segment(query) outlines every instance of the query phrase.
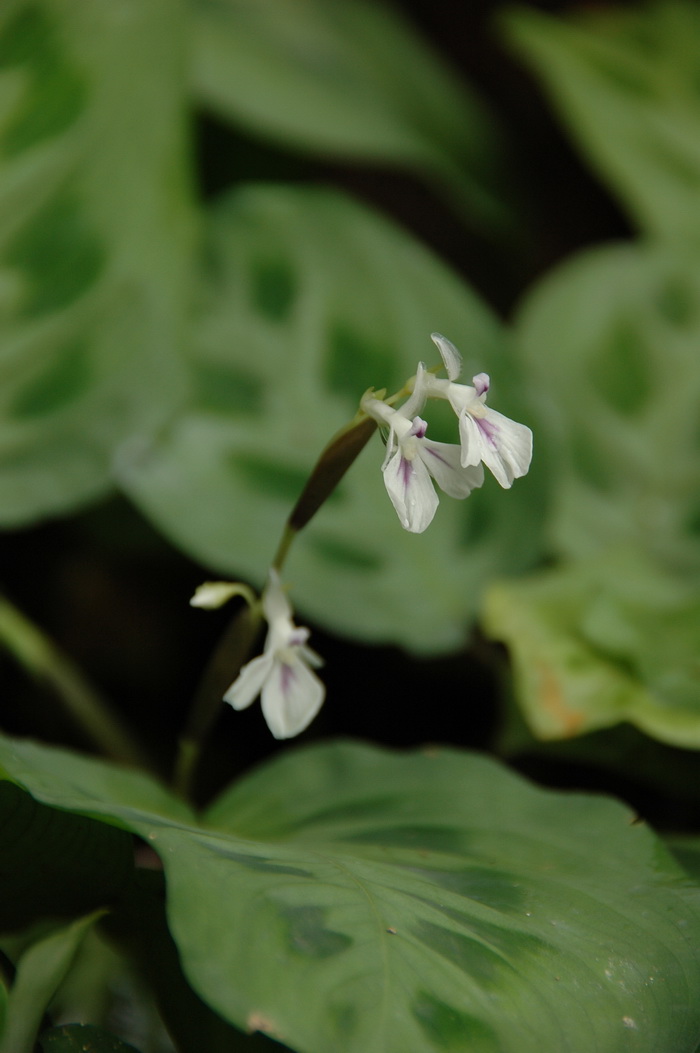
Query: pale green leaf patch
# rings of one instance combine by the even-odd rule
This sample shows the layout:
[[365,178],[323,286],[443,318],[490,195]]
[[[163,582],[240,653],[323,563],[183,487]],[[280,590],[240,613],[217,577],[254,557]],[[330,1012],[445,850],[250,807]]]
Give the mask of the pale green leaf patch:
[[[191,0],[193,27],[193,85],[197,97],[206,107],[261,136],[271,138],[300,151],[410,169],[428,178],[450,197],[468,222],[492,233],[513,222],[503,191],[501,135],[495,119],[479,96],[453,76],[399,11],[388,4],[357,0],[236,0]],[[274,282],[285,281],[284,271],[274,267],[266,273]]]
[[628,550],[615,550],[516,581],[493,585],[485,596],[483,625],[487,634],[509,646],[518,700],[533,734],[543,739],[564,738],[627,721],[664,742],[687,748],[700,748],[700,664],[696,653],[700,630],[700,603],[693,581],[671,575],[641,555]]
[[162,0],[127,0],[119,5],[32,0],[5,6],[0,14],[0,253],[0,521],[10,526],[67,510],[108,490],[112,463],[124,443],[140,444],[172,413],[184,390],[184,377],[176,352],[185,317],[192,220],[186,176],[183,69],[185,29],[183,5]]
[[700,268],[696,254],[644,243],[611,245],[587,251],[564,263],[526,296],[515,321],[515,339],[537,399],[540,447],[552,452],[553,509],[549,528],[556,551],[568,557],[591,556],[602,549],[630,544],[670,567],[700,571],[699,523],[700,459],[700,374],[696,364],[700,338]]
[[700,56],[700,10],[694,0],[656,0],[645,4],[581,12],[577,17],[555,18],[530,8],[512,8],[503,19],[507,39],[534,69],[543,82],[572,136],[642,230],[677,242],[697,244],[700,233],[697,204],[700,187],[700,89],[697,73]]

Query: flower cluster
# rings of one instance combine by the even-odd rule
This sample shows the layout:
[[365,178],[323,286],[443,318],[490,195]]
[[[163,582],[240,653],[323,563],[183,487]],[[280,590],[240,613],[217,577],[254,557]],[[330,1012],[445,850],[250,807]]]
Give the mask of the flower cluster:
[[[274,737],[280,739],[292,737],[304,730],[317,714],[325,698],[325,687],[312,670],[323,665],[322,659],[307,645],[310,630],[295,625],[292,619],[293,612],[276,571],[271,568],[262,597],[262,613],[269,626],[263,653],[244,665],[223,697],[236,710],[246,709],[260,695],[263,714]],[[233,596],[241,595],[252,605],[255,601],[251,590],[238,583],[215,582],[200,586],[190,602],[195,606],[210,608],[219,606]]]
[[[292,536],[311,517],[367,440],[367,417],[388,431],[387,449],[382,468],[386,489],[404,528],[415,533],[423,532],[433,520],[439,501],[432,479],[449,497],[464,498],[484,482],[484,464],[504,489],[528,471],[532,454],[532,434],[530,429],[485,406],[490,380],[485,372],[472,377],[472,386],[458,383],[462,356],[446,338],[436,333],[431,336],[440,352],[448,379],[439,379],[420,362],[415,377],[405,386],[409,398],[397,409],[370,390],[361,401],[362,414],[325,449],[289,521],[260,601],[245,584],[213,581],[199,587],[191,602],[195,606],[215,608],[235,596],[243,597],[257,617],[263,616],[269,626],[263,652],[243,666],[223,698],[237,710],[243,710],[260,695],[263,714],[273,735],[279,739],[295,736],[305,729],[318,712],[325,698],[325,687],[314,672],[323,662],[307,644],[310,630],[295,625],[291,607],[275,567],[281,566]],[[427,437],[428,423],[420,416],[428,399],[445,399],[457,415],[460,444],[436,442]],[[346,441],[348,435],[359,437],[360,442]]]
[[[481,373],[472,378],[472,386],[457,383],[461,368],[461,357],[452,342],[435,332],[432,338],[439,350],[447,373],[447,379],[437,378],[420,362],[413,385],[413,390],[405,403],[396,409],[374,396],[371,391],[362,398],[361,407],[366,414],[388,429],[387,451],[382,468],[386,489],[403,527],[414,533],[423,532],[433,519],[439,500],[430,478],[449,496],[464,498],[483,483],[483,464],[489,469],[502,487],[509,488],[515,479],[527,474],[532,456],[532,434],[529,428],[511,420],[486,405],[489,382],[488,374]],[[429,398],[446,399],[458,417],[460,445],[436,442],[427,438],[427,422],[419,416]]]

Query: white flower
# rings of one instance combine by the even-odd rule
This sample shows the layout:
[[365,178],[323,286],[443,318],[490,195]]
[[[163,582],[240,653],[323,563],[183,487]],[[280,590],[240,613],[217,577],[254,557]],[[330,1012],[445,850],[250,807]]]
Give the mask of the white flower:
[[363,410],[379,422],[388,425],[390,429],[386,455],[382,468],[386,489],[403,527],[411,532],[420,533],[426,529],[434,517],[439,499],[431,481],[431,476],[444,492],[456,498],[464,498],[484,481],[481,467],[465,467],[460,462],[460,446],[432,441],[426,438],[427,424],[416,412],[421,409],[426,397],[425,367],[420,363],[413,393],[399,411],[370,396],[366,396],[362,401]]
[[529,428],[508,418],[484,404],[490,383],[488,374],[481,373],[473,377],[473,386],[454,383],[460,372],[461,357],[451,342],[436,332],[431,336],[440,351],[449,380],[439,379],[429,374],[425,379],[424,390],[427,396],[447,399],[458,416],[461,447],[461,465],[474,466],[484,462],[502,487],[509,488],[515,479],[524,476],[528,471],[532,456],[532,433]]
[[309,629],[295,626],[292,620],[292,611],[275,570],[271,570],[262,599],[264,615],[269,627],[263,653],[245,665],[224,696],[224,700],[238,710],[246,709],[260,694],[263,714],[274,737],[280,739],[292,737],[304,730],[317,714],[325,698],[325,687],[312,670],[323,664],[321,658],[307,645]]

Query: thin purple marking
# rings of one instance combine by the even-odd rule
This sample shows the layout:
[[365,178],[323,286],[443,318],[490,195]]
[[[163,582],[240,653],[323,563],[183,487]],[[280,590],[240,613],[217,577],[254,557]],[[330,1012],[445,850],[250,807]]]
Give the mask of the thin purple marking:
[[426,452],[430,454],[442,463],[443,463],[450,467],[449,462],[439,453],[434,449],[429,446],[425,447]]
[[292,666],[284,662],[283,661],[281,671],[281,685],[282,693],[287,696],[296,676],[295,671]]
[[406,493],[410,484],[413,472],[413,467],[411,462],[405,458],[401,456],[400,473],[402,478],[404,489]]
[[476,424],[481,431],[490,447],[496,451],[498,448],[497,437],[499,433],[499,427],[495,425],[484,418],[475,417]]

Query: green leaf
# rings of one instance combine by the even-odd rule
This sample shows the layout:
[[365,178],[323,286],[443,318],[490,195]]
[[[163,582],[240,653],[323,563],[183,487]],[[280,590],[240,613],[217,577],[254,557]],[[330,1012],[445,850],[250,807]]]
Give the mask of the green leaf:
[[673,836],[666,839],[666,844],[674,856],[696,882],[700,885],[700,838],[696,836]]
[[184,377],[172,353],[182,330],[191,224],[184,152],[183,17],[180,3],[167,0],[124,0],[118,8],[85,0],[28,0],[4,5],[0,18],[0,97],[4,114],[0,135],[0,479],[0,523],[12,525],[62,511],[108,490],[111,463],[125,442],[142,442],[170,413],[184,390]]
[[504,18],[506,38],[542,79],[552,101],[589,160],[618,195],[632,217],[643,230],[684,242],[697,242],[700,232],[697,203],[700,192],[700,98],[697,70],[700,59],[700,8],[691,0],[662,0],[625,8],[615,7],[580,14],[566,20],[548,16],[529,8],[514,8]]
[[486,594],[483,621],[484,632],[509,646],[513,663],[517,695],[533,733],[542,739],[565,738],[626,720],[668,744],[700,749],[700,670],[697,657],[697,642],[700,635],[700,603],[694,583],[668,575],[633,551],[613,551],[590,560],[573,563],[518,581],[494,585]]
[[21,957],[14,982],[9,994],[5,1026],[0,1037],[0,1053],[33,1053],[34,1041],[44,1013],[56,990],[66,974],[86,933],[99,916],[99,912],[79,919],[66,926],[57,928],[31,945]]
[[[208,240],[201,310],[190,361],[197,395],[187,411],[146,455],[120,466],[125,490],[166,535],[219,574],[261,583],[286,520],[322,448],[356,412],[361,395],[371,386],[398,390],[422,360],[439,361],[428,334],[438,328],[465,350],[467,378],[483,369],[492,373],[491,404],[506,412],[519,378],[501,327],[477,297],[423,247],[388,222],[338,193],[314,189],[250,188],[224,199],[213,213]],[[433,652],[460,646],[483,584],[496,572],[528,566],[537,550],[543,496],[534,478],[521,479],[507,494],[489,477],[483,488],[461,503],[444,496],[430,531],[420,537],[404,533],[386,494],[380,470],[384,453],[378,436],[372,440],[329,501],[295,543],[288,569],[296,603],[331,629],[373,641],[395,641],[420,651]],[[426,408],[432,436],[457,441],[456,420],[447,405]]]
[[0,875],[0,932],[14,932],[42,918],[72,916],[109,905],[121,893],[133,871],[133,850],[130,836],[103,823],[43,806],[11,782],[0,781],[0,854],[3,860]]
[[191,0],[194,30],[194,88],[199,100],[215,111],[256,133],[305,151],[407,167],[444,182],[473,222],[492,231],[510,218],[500,190],[502,175],[500,140],[494,119],[480,100],[450,73],[397,11],[386,5],[365,0],[248,0]]
[[102,1028],[94,1025],[74,1023],[50,1029],[42,1034],[39,1039],[39,1043],[42,1053],[138,1053],[134,1046],[123,1041],[113,1034]]
[[592,556],[603,547],[632,545],[666,564],[697,573],[700,568],[700,430],[697,423],[700,388],[697,348],[700,341],[700,267],[697,255],[643,245],[612,245],[584,252],[558,268],[527,297],[516,320],[516,338],[532,384],[538,393],[540,447],[551,453],[554,504],[551,528],[556,549],[567,556]]
[[177,948],[168,928],[165,912],[165,884],[162,872],[144,868],[136,870],[135,879],[114,909],[102,920],[101,928],[124,952],[132,967],[137,969],[142,987],[144,979],[152,992],[161,1018],[177,1049],[189,1053],[234,1053],[239,1048],[248,1049],[250,1053],[259,1048],[255,1040],[243,1038],[238,1031],[210,1009],[191,988],[184,977]]
[[[700,941],[700,895],[650,831],[623,806],[606,798],[539,790],[485,757],[442,748],[398,754],[346,742],[286,752],[223,795],[198,824],[182,820],[182,806],[173,800],[173,818],[148,815],[147,797],[165,798],[143,786],[143,776],[113,770],[108,798],[101,764],[44,747],[0,739],[0,758],[10,773],[45,802],[126,822],[157,849],[165,866],[170,924],[189,981],[208,1003],[239,1026],[262,1030],[304,1053],[418,1053],[467,1048],[479,1053],[538,1053],[543,1049],[574,1053],[658,1053],[659,1048],[694,1053],[700,1038]],[[136,778],[144,792],[143,809],[134,809]]]

